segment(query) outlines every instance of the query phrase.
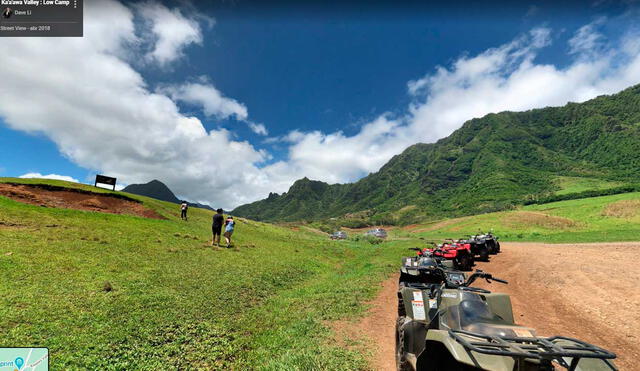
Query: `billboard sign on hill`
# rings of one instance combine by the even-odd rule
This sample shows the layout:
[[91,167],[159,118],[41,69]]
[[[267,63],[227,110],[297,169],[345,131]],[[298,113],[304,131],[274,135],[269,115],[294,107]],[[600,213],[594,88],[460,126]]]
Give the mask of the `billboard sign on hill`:
[[102,175],[96,175],[94,186],[98,187],[96,186],[99,184],[105,184],[113,186],[113,190],[115,191],[116,182],[116,178],[106,176]]

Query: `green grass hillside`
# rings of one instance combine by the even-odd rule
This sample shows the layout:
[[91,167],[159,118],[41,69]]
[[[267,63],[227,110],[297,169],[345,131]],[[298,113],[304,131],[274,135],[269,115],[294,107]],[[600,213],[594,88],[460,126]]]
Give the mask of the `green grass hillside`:
[[565,195],[578,193],[588,191],[599,191],[619,187],[624,185],[624,182],[608,181],[603,179],[559,176],[554,181],[554,182],[558,189],[555,193],[557,195]]
[[350,184],[329,184],[304,178],[295,182],[287,193],[280,195],[272,194],[266,199],[238,207],[234,212],[257,220],[280,221],[317,220],[341,216],[348,213],[368,211],[372,222],[391,221],[398,210],[411,205],[416,208],[401,221],[409,222],[453,216],[469,215],[510,209],[531,200],[543,199],[558,192],[569,194],[640,182],[640,176],[637,170],[640,166],[640,84],[614,95],[598,97],[583,103],[570,103],[563,107],[551,107],[523,112],[501,112],[470,120],[449,136],[434,143],[413,145],[393,158],[378,171]]
[[[45,346],[50,348],[52,369],[266,369],[270,370],[311,369],[359,369],[367,367],[363,348],[343,349],[334,343],[327,321],[359,316],[366,308],[365,302],[375,294],[378,282],[397,269],[399,259],[411,242],[399,240],[373,245],[365,241],[330,241],[324,236],[303,230],[298,231],[242,219],[237,224],[233,249],[214,249],[209,246],[211,211],[191,208],[189,222],[180,221],[176,205],[139,196],[129,195],[168,218],[163,220],[24,204],[5,197],[0,197],[0,296],[0,347],[19,346]],[[113,192],[60,181],[31,180],[2,178],[0,182],[14,182],[75,187],[105,193]],[[103,290],[107,280],[114,290]]]
[[546,204],[525,206],[511,211],[490,213],[481,215],[442,220],[436,222],[414,225],[394,230],[394,234],[401,236],[421,237],[427,239],[457,238],[481,230],[486,232],[491,229],[504,240],[515,241],[572,242],[636,241],[640,238],[640,193],[636,192],[606,196],[556,202]]

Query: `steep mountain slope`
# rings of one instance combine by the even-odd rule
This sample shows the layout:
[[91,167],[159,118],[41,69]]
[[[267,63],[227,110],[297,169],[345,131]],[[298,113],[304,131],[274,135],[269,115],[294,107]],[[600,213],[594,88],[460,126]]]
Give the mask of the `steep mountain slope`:
[[169,188],[163,183],[157,180],[153,180],[149,182],[144,184],[132,184],[125,187],[122,191],[130,193],[149,197],[163,201],[174,203],[179,203],[181,202]]
[[504,209],[550,193],[557,189],[554,179],[561,176],[607,179],[625,182],[635,182],[639,180],[640,156],[640,84],[611,96],[602,96],[581,104],[571,103],[563,107],[553,107],[522,112],[504,112],[470,120],[448,137],[431,144],[416,144],[394,157],[378,171],[354,183],[331,185],[305,178],[295,182],[288,192],[281,195],[272,194],[266,199],[238,207],[234,214],[262,220],[287,220],[318,219],[367,210],[371,213],[383,214],[410,205],[416,205],[415,210],[425,216],[469,214]]

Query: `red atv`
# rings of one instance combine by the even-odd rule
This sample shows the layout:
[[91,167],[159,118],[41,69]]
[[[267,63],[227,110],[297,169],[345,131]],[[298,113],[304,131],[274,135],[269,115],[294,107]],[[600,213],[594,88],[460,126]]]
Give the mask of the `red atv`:
[[474,254],[472,254],[470,244],[457,242],[451,239],[446,239],[443,244],[437,245],[435,249],[432,249],[433,256],[441,257],[448,260],[452,260],[455,268],[459,270],[464,270],[468,271],[471,270],[474,263]]

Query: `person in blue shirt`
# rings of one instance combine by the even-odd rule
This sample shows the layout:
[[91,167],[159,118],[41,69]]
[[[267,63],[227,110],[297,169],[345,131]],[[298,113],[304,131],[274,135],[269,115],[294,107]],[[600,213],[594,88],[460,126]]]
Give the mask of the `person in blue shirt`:
[[235,223],[232,216],[228,216],[225,222],[225,229],[224,236],[227,243],[227,248],[231,247],[231,237],[234,231]]

